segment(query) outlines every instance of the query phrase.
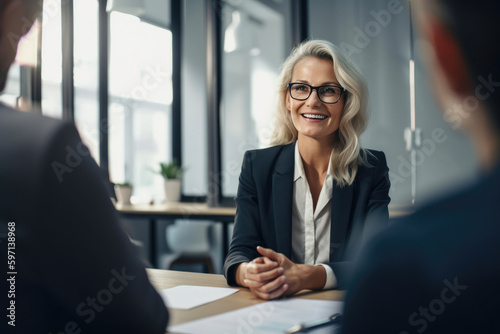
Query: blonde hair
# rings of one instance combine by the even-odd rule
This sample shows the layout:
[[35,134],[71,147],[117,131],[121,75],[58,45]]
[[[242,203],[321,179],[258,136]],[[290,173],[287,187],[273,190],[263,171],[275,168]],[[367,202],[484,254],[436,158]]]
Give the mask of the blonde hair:
[[333,151],[331,164],[333,168],[333,176],[339,186],[350,185],[354,181],[359,165],[367,165],[366,158],[367,151],[361,149],[359,137],[366,128],[368,117],[367,107],[368,91],[366,81],[357,66],[342,52],[340,48],[327,41],[319,40],[311,40],[302,43],[292,50],[291,54],[282,65],[279,79],[278,98],[275,115],[276,119],[273,133],[271,137],[271,145],[282,145],[289,144],[297,140],[298,133],[292,121],[290,112],[286,106],[287,85],[291,82],[293,70],[297,62],[307,57],[314,57],[332,61],[335,74],[340,84],[345,90],[343,97],[345,101],[339,128],[336,132],[336,137],[334,141]]

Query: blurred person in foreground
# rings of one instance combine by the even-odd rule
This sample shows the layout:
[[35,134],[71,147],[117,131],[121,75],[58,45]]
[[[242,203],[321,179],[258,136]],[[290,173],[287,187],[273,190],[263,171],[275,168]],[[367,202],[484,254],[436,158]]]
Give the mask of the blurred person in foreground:
[[367,125],[368,89],[365,80],[358,68],[338,47],[327,41],[311,40],[298,45],[282,65],[278,91],[277,118],[271,148],[245,152],[236,200],[237,209],[232,242],[223,268],[228,284],[248,287],[257,298],[270,299],[293,294],[304,289],[317,290],[345,287],[355,250],[370,234],[385,228],[388,223],[389,183],[387,163],[383,152],[360,148],[359,137]]
[[[348,291],[345,310],[343,333],[500,333],[498,317],[500,310],[500,166],[499,162],[500,132],[500,37],[497,30],[500,19],[500,1],[433,0],[412,1],[415,7],[420,30],[427,44],[426,52],[428,71],[438,100],[444,110],[455,110],[457,117],[461,117],[463,128],[474,144],[480,166],[480,178],[477,182],[420,209],[402,223],[392,227],[370,242],[360,259],[353,283]],[[469,112],[458,107],[472,101],[477,107]]]
[[[19,112],[0,103],[0,258],[2,262],[0,307],[2,311],[0,333],[164,333],[168,322],[168,313],[163,301],[149,281],[143,265],[137,257],[129,239],[120,226],[118,218],[104,185],[99,168],[91,157],[87,148],[83,145],[75,127],[71,124],[29,113]],[[0,91],[4,89],[8,70],[16,55],[19,38],[25,34],[42,11],[42,0],[0,0]]]

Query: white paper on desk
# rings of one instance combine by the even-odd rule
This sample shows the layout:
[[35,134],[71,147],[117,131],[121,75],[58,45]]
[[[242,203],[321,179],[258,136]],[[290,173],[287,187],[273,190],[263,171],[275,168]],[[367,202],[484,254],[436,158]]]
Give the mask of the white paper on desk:
[[328,317],[336,313],[342,313],[343,306],[343,302],[333,301],[302,299],[294,298],[267,302],[205,318],[174,326],[169,327],[169,332],[176,333],[197,334],[202,333],[211,334],[233,334],[237,333],[254,334],[260,334],[283,333],[289,328],[297,324],[320,319]]
[[199,286],[181,285],[172,288],[161,290],[160,293],[168,308],[183,309],[189,309],[209,303],[228,296],[238,291],[238,289]]

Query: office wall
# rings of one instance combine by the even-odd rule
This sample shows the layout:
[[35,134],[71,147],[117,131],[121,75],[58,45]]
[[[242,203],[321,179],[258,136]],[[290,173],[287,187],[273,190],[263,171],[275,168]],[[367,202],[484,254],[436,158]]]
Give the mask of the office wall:
[[[404,135],[405,128],[411,127],[410,106],[410,74],[409,63],[411,56],[410,23],[410,14],[408,2],[404,0],[375,0],[371,1],[353,0],[349,1],[335,0],[310,0],[309,5],[309,25],[311,38],[328,40],[342,47],[358,65],[365,76],[369,85],[371,119],[367,130],[362,137],[362,143],[364,147],[385,151],[388,161],[392,185],[390,193],[393,205],[411,205],[413,199],[419,204],[442,191],[474,177],[475,163],[471,145],[463,135],[452,130],[449,124],[444,121],[432,96],[431,89],[423,68],[417,35],[413,44],[416,50],[415,55],[415,123],[417,129],[421,129],[423,145],[415,149],[416,179],[412,180],[410,152],[406,150]],[[412,195],[412,182],[414,190]]]

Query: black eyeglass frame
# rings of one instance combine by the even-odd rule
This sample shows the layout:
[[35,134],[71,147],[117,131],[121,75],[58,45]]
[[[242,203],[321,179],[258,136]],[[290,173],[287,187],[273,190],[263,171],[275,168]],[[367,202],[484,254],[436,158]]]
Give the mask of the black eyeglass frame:
[[[313,90],[316,90],[317,95],[320,101],[326,104],[333,104],[338,103],[342,97],[343,93],[346,91],[343,87],[335,85],[329,85],[313,86],[305,83],[299,82],[292,82],[287,85],[287,87],[289,91],[290,97],[296,100],[303,101],[307,100],[310,96],[312,94]],[[340,90],[340,94],[338,100],[334,102],[326,102],[322,100],[320,95],[319,93],[319,89],[323,87],[334,87],[339,89]],[[307,97],[302,99],[294,97],[293,96],[291,90],[293,85],[297,85],[296,84],[300,85],[304,85],[310,87],[310,91],[308,96]]]

